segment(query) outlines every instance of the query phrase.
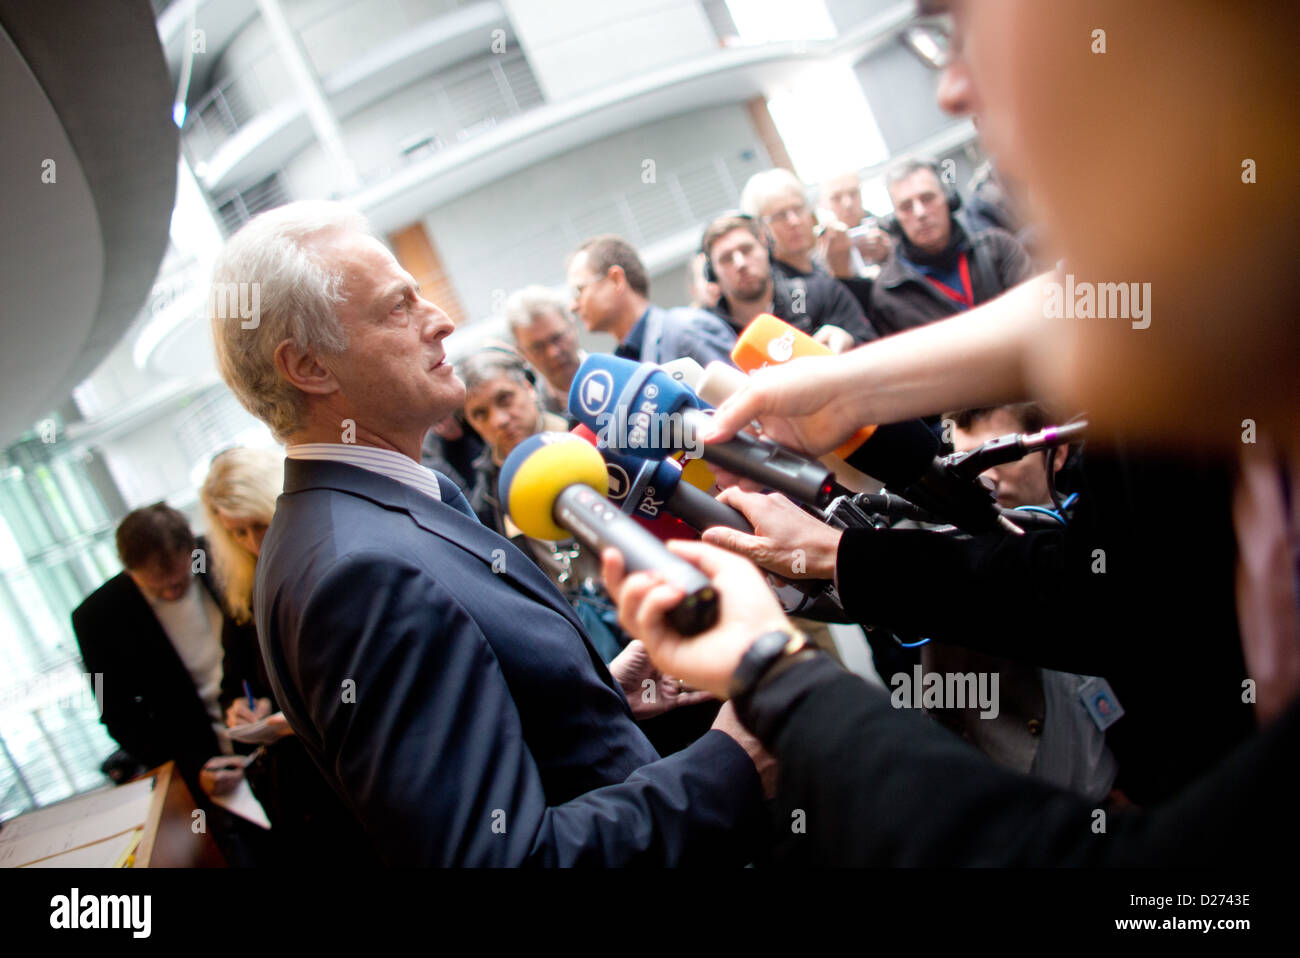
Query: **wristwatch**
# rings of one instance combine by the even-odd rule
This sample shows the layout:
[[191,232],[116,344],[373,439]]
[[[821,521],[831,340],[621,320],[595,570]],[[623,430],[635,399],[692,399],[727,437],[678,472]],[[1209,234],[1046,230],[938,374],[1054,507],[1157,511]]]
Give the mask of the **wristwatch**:
[[778,664],[815,649],[806,635],[792,628],[769,631],[761,635],[753,642],[740,661],[729,683],[728,694],[731,699],[742,698],[752,693],[760,683]]

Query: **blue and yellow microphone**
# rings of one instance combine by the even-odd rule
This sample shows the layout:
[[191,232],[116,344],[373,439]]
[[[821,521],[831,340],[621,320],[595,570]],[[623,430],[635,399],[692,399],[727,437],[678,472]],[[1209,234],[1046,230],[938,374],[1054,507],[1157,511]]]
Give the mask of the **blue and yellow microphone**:
[[656,538],[605,498],[608,486],[606,464],[600,453],[585,440],[567,433],[543,432],[522,441],[503,462],[497,492],[512,521],[529,537],[545,540],[563,540],[571,535],[598,554],[608,546],[620,550],[627,572],[655,571],[684,591],[684,598],[667,614],[666,620],[681,636],[695,635],[712,627],[718,619],[718,594],[707,577],[694,566],[672,553]]

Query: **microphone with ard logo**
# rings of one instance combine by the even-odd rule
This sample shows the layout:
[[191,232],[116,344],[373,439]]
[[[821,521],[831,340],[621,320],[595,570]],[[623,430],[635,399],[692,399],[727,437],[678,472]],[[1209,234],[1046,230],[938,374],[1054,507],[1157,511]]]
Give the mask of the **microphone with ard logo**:
[[680,450],[800,501],[821,508],[843,489],[835,483],[832,472],[814,459],[743,433],[727,441],[705,444],[696,438],[697,431],[709,420],[696,393],[657,366],[608,355],[591,354],[581,364],[570,387],[569,412],[596,433],[602,443],[626,455],[643,459],[662,459]]

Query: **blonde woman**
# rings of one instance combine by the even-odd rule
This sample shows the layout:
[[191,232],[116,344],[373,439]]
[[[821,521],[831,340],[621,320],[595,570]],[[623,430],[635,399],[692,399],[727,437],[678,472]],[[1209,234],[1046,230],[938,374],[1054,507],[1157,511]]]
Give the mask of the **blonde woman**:
[[279,450],[238,447],[215,456],[199,494],[207,522],[210,557],[230,618],[223,634],[224,657],[221,699],[228,728],[265,719],[281,736],[245,769],[239,757],[217,757],[204,766],[203,786],[216,794],[234,788],[245,773],[273,824],[273,834],[284,863],[296,863],[325,854],[325,849],[355,854],[357,863],[369,862],[369,853],[355,821],[342,807],[273,701],[252,618],[251,609],[256,562],[282,486],[284,456]]
[[251,621],[251,604],[255,566],[263,538],[270,523],[283,482],[283,455],[279,450],[237,447],[218,454],[212,461],[209,473],[199,493],[208,525],[208,536],[215,573],[223,585],[232,617],[241,624]]

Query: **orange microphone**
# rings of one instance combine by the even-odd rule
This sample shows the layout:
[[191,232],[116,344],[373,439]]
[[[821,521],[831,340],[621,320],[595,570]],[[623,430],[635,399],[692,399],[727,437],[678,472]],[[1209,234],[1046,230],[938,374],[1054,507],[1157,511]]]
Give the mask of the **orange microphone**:
[[[770,314],[764,313],[756,317],[741,333],[730,355],[738,368],[747,373],[769,366],[782,364],[796,358],[811,356],[821,357],[834,355],[831,350],[816,341],[810,336]],[[833,453],[844,460],[869,439],[877,427],[871,424],[863,427]]]

